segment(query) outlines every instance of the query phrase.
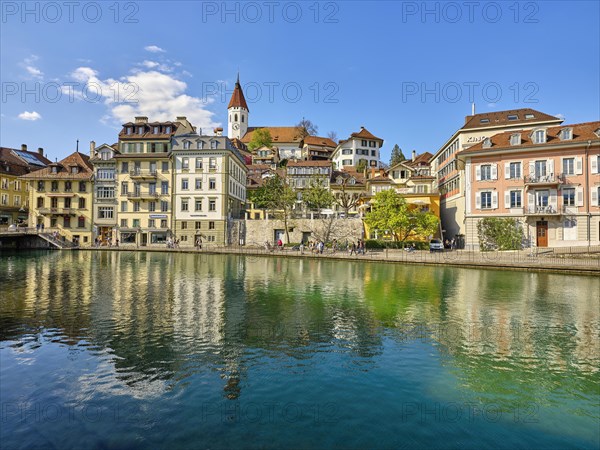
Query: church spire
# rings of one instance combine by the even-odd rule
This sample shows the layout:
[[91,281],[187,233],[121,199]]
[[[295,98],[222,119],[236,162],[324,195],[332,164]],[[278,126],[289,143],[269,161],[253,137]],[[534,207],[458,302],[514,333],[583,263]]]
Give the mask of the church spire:
[[245,108],[248,112],[249,109],[244,96],[239,79],[239,73],[238,71],[237,79],[233,93],[228,106],[228,109],[234,107],[240,107]]

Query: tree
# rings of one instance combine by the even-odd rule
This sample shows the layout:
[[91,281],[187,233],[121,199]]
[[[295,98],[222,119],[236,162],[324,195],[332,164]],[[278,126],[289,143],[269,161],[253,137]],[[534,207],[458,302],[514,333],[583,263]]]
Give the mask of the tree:
[[329,131],[331,132],[328,132],[327,137],[336,143],[338,142],[338,137],[337,132],[333,131]]
[[334,202],[344,210],[346,218],[349,214],[349,210],[356,208],[360,202],[364,197],[364,193],[349,190],[349,186],[352,186],[352,177],[340,175],[336,181],[339,189],[334,195]]
[[400,147],[396,144],[395,145],[392,150],[391,154],[390,163],[390,167],[394,166],[400,162],[407,160],[406,159]]
[[318,130],[318,126],[314,124],[308,119],[303,118],[296,126],[297,131],[302,139],[308,136],[313,136],[317,134]]
[[283,220],[286,235],[286,239],[288,243],[290,242],[289,235],[289,229],[288,224],[292,211],[297,199],[297,195],[293,188],[289,185],[286,179],[277,174],[267,179],[264,184],[252,192],[250,199],[254,202],[255,206],[259,208],[269,210],[277,218]]
[[367,161],[363,159],[361,159],[356,166],[357,173],[358,172],[363,174],[367,167]]
[[372,206],[371,211],[366,214],[365,218],[365,222],[371,229],[386,232],[392,235],[394,240],[403,242],[410,238],[413,239],[424,239],[434,234],[438,226],[439,220],[435,215],[430,212],[425,212],[407,203],[405,199],[393,189],[390,189],[379,192],[375,197]]
[[312,210],[319,210],[330,207],[334,201],[334,198],[330,191],[325,187],[322,179],[318,178],[313,178],[310,182],[309,186],[303,193],[302,197],[308,208]]
[[259,129],[253,131],[252,137],[249,143],[248,142],[248,147],[251,151],[264,146],[270,148],[272,145],[272,137],[268,129],[263,128]]
[[521,250],[524,237],[524,233],[520,222],[513,218],[499,218],[489,217],[481,220],[477,223],[477,227],[480,246],[481,251],[500,250]]

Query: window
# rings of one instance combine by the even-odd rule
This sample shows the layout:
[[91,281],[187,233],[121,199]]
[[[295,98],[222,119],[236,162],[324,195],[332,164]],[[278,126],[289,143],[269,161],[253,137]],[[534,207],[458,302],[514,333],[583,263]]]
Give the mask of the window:
[[168,201],[161,201],[161,212],[166,212],[168,211],[169,205]]
[[152,182],[148,184],[149,192],[152,195],[156,195],[156,183],[154,182]]
[[353,151],[352,149],[342,149],[342,155],[351,155]]
[[8,195],[6,194],[2,194],[1,200],[1,204],[4,205],[8,205]]
[[547,161],[545,160],[537,160],[539,161],[535,161],[535,175],[538,177],[546,176],[547,172]]
[[216,179],[214,178],[210,178],[209,181],[209,189],[211,190],[215,190],[216,188]]
[[534,114],[525,114],[525,119],[533,119],[535,117]]
[[162,164],[161,171],[164,172],[168,172],[169,170],[169,165],[168,161],[163,161]]
[[134,202],[133,205],[133,211],[135,212],[139,212],[140,210],[140,202]]
[[215,229],[215,223],[214,221],[210,221],[209,224],[209,230],[211,230]]
[[518,120],[518,115],[508,115],[508,119],[509,121],[513,121]]
[[71,198],[65,198],[64,203],[64,207],[67,208],[71,208]]
[[361,146],[365,147],[369,144],[367,144],[367,140],[362,140],[361,142]]
[[37,200],[37,208],[43,208],[44,206],[44,198],[42,197],[38,197]]
[[155,212],[156,210],[156,202],[152,201],[151,200],[148,204],[148,210],[151,212]]
[[489,165],[482,165],[481,168],[481,175],[480,179],[483,180],[492,180],[491,165],[487,164]]
[[520,179],[521,177],[521,163],[519,162],[512,162],[509,167],[509,171],[510,179]]
[[352,164],[352,160],[348,159],[344,160],[342,160],[342,166],[351,166]]
[[151,228],[155,228],[155,219],[149,219],[148,222],[148,227]]
[[481,192],[480,197],[481,195],[481,209],[491,209],[492,207],[492,192]]
[[121,185],[121,194],[123,195],[127,195],[128,193],[128,183],[126,182],[122,182]]
[[58,206],[58,198],[51,198],[51,208],[57,208]]
[[167,220],[165,219],[161,219],[161,228],[167,228]]
[[214,199],[210,199],[209,202],[209,211],[216,211],[216,200]]
[[128,172],[128,162],[122,162],[121,167],[121,173],[123,174]]
[[201,170],[203,167],[203,165],[202,158],[196,158],[195,161],[195,167],[197,170]]
[[51,184],[51,191],[53,192],[57,192],[58,190],[58,181],[52,181]]
[[133,219],[133,224],[132,224],[134,228],[139,228],[140,226],[140,219]]
[[575,188],[563,188],[562,191],[563,198],[563,202],[564,206],[574,206],[576,205],[575,200]]
[[142,127],[138,127],[138,135],[142,135],[144,132],[144,128]]
[[521,143],[521,135],[517,133],[510,136],[510,145],[520,145]]
[[71,220],[70,216],[65,216],[64,219],[64,227],[66,228],[70,228],[71,226]]
[[574,175],[575,171],[575,164],[574,166],[575,161],[574,158],[564,158],[563,161],[563,173],[566,175]]
[[114,209],[111,207],[99,207],[98,210],[98,218],[101,219],[113,219],[114,215]]
[[167,126],[165,130],[166,135],[167,134],[170,134],[171,132],[171,126]]
[[541,191],[536,191],[535,195],[536,199],[536,205],[539,207],[546,207],[548,206],[549,198],[549,191],[545,190]]
[[546,134],[545,130],[536,130],[534,134],[534,143],[538,144],[547,142],[546,141]]
[[37,188],[38,191],[41,192],[45,191],[45,182],[43,181],[38,181]]
[[211,149],[217,149],[218,147],[219,142],[215,140],[214,140],[212,141],[211,142]]
[[85,209],[86,207],[86,199],[84,198],[79,198],[79,202],[78,207],[80,209]]
[[195,221],[195,228],[196,230],[201,229],[201,222],[197,221],[196,223]]
[[128,210],[128,205],[127,201],[122,201],[121,204],[121,212],[127,212]]
[[167,181],[162,181],[161,184],[161,194],[164,195],[168,195],[169,191],[169,182]]
[[128,226],[128,219],[121,219],[120,223],[120,227],[125,228],[129,227]]
[[196,178],[195,181],[195,189],[197,190],[201,190],[202,188],[202,179],[200,178]]
[[21,197],[19,195],[15,195],[14,198],[13,203],[14,201],[13,206],[20,206],[21,201]]
[[70,181],[65,181],[65,191],[67,192],[71,192],[72,190],[72,182]]
[[216,162],[216,158],[214,157],[210,157],[209,160],[209,169],[211,170],[215,170],[217,167]]
[[182,199],[181,202],[181,211],[185,212],[188,211],[189,211],[189,199]]
[[568,128],[561,130],[560,135],[561,140],[571,140],[572,138],[572,130],[571,128]]
[[126,133],[127,135],[131,135],[132,133],[132,128],[130,127],[126,127]]
[[181,229],[184,230],[188,228],[187,226],[187,222],[186,221],[182,221],[184,222],[181,222]]
[[182,169],[185,170],[189,170],[189,159],[188,157],[184,157],[183,159],[182,157]]
[[186,178],[185,178],[181,180],[181,189],[184,190],[188,190],[189,186],[189,180]]
[[158,126],[154,126],[153,129],[153,134],[159,134],[159,128]]
[[86,192],[86,182],[82,181],[80,182],[79,183],[79,192]]
[[196,198],[195,201],[195,211],[202,211],[202,199],[200,198]]
[[371,156],[374,157],[376,157],[376,150],[372,150],[371,152]]
[[85,226],[85,217],[83,216],[79,216],[78,219],[78,228],[84,228]]
[[512,190],[514,191],[510,191],[510,208],[518,208],[522,207],[522,194],[520,190]]
[[102,169],[98,169],[97,174],[97,179],[102,180],[114,180],[115,176],[115,170],[113,169],[108,169],[104,168]]
[[487,118],[482,118],[481,120],[480,118],[480,123],[482,124],[486,124],[490,122],[491,121]]

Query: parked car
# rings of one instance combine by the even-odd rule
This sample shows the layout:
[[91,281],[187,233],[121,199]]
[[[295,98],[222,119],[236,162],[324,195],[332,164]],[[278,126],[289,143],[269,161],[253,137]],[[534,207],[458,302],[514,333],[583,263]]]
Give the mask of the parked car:
[[429,244],[430,251],[431,253],[437,251],[443,252],[444,251],[444,247],[443,242],[439,239],[432,239]]
[[9,224],[8,231],[17,231],[17,225],[15,224],[11,224],[10,226]]

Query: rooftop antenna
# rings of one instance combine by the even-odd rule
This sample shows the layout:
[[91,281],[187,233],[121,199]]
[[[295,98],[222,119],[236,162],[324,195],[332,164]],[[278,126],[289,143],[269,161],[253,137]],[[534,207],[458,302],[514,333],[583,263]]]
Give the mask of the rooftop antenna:
[[79,145],[79,141],[77,138],[76,145],[76,151],[78,154],[79,150],[78,149]]
[[475,113],[475,104],[473,101],[472,106],[472,114],[474,117]]

